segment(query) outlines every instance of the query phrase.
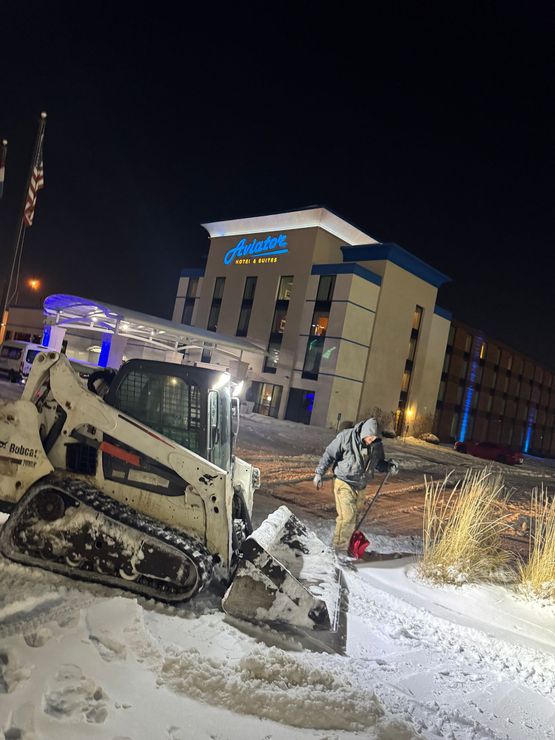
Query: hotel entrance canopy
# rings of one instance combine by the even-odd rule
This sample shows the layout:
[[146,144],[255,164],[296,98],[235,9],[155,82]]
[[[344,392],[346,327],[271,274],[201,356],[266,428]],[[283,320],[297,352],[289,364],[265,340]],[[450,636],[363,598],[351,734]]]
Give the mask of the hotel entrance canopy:
[[246,340],[174,322],[161,318],[111,304],[68,294],[53,294],[46,298],[43,305],[47,324],[65,329],[76,329],[123,337],[160,349],[177,352],[189,349],[210,348],[239,359],[243,352],[265,355],[265,350]]

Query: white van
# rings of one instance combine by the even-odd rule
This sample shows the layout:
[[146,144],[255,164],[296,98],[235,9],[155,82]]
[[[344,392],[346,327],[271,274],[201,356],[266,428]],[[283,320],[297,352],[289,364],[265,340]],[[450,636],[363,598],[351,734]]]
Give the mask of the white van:
[[15,383],[28,376],[32,363],[37,353],[49,350],[41,345],[23,341],[11,340],[7,340],[0,347],[0,373],[6,373],[10,381]]

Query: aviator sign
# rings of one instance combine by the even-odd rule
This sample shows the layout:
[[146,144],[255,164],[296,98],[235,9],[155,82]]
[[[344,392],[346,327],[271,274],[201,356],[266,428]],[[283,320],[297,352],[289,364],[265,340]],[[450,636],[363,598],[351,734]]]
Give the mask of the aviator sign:
[[228,265],[232,263],[237,264],[261,264],[275,262],[279,261],[276,255],[284,254],[288,252],[287,241],[287,234],[281,234],[276,237],[267,236],[265,240],[258,240],[255,238],[249,242],[243,237],[237,244],[237,245],[228,250],[224,256],[224,264]]

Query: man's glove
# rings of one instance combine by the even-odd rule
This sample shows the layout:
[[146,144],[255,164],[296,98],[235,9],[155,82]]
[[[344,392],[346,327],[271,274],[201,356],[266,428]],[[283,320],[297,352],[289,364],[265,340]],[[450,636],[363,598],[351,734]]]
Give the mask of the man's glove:
[[322,476],[320,474],[316,474],[313,479],[313,483],[316,489],[319,490],[321,489],[323,484],[322,480]]
[[399,462],[394,459],[390,459],[388,462],[388,473],[393,476],[397,475],[399,471]]

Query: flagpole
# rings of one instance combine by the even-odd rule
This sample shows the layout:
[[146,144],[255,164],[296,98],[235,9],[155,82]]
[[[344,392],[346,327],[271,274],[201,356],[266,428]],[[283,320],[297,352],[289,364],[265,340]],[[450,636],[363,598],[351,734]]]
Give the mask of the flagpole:
[[[7,156],[8,141],[3,138],[0,153],[0,199],[2,199],[5,179],[5,171]],[[0,316],[0,344],[3,340],[5,331],[3,319],[3,312]],[[4,291],[7,282],[5,277],[3,275],[1,283],[1,290],[0,297],[4,300]]]
[[[24,220],[25,208],[27,196],[43,137],[46,124],[47,112],[41,112],[39,120],[39,125],[32,156],[30,167],[23,199],[11,264],[10,275],[3,305],[1,317],[2,317],[0,328],[0,340],[3,340],[6,328],[10,304],[17,292],[19,275],[19,266],[16,271],[16,264],[20,266],[26,230],[26,226]],[[16,276],[15,287],[11,288],[14,281],[14,271]]]

